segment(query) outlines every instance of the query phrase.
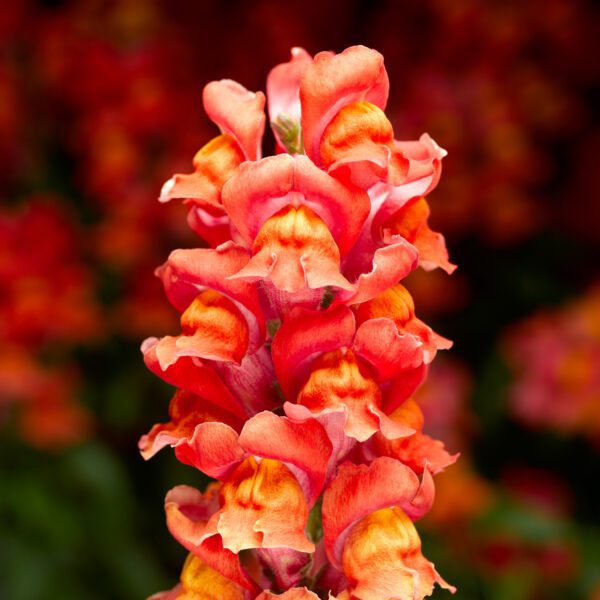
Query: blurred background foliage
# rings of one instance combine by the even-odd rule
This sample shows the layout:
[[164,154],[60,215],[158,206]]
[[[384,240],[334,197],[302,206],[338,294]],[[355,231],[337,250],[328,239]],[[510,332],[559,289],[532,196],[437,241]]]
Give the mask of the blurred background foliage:
[[201,110],[201,88],[210,79],[234,78],[252,90],[263,89],[269,68],[288,59],[290,46],[301,45],[311,52],[363,43],[383,52],[392,84],[388,111],[399,139],[414,139],[426,130],[449,152],[440,186],[431,196],[433,228],[445,233],[457,274],[416,272],[407,280],[420,316],[457,343],[449,356],[439,359],[419,397],[430,431],[462,454],[459,463],[440,476],[435,510],[422,523],[425,553],[466,600],[600,599],[600,469],[600,334],[598,164],[600,134],[593,110],[598,104],[598,8],[587,0],[420,0],[253,2],[112,0],[46,1],[10,0],[0,9],[0,368],[0,599],[142,598],[175,582],[185,553],[167,534],[162,508],[164,493],[176,483],[205,484],[205,479],[164,452],[147,464],[137,454],[137,438],[166,416],[169,388],[145,371],[138,348],[143,337],[175,331],[176,319],[152,273],[172,249],[200,244],[187,229],[182,207],[157,204],[160,187],[173,173],[190,171],[192,154],[215,133]]

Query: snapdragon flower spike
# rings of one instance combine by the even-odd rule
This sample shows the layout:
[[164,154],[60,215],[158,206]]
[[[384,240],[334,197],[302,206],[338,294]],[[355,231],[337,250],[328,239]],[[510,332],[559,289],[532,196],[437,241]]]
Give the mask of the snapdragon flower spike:
[[390,84],[380,53],[357,45],[337,55],[326,51],[313,57],[301,48],[293,48],[291,60],[276,66],[267,77],[268,116],[276,139],[276,156],[261,157],[265,96],[227,80],[207,84],[203,97],[206,112],[222,131],[194,157],[194,174],[174,176],[163,188],[160,200],[182,199],[190,208],[188,223],[211,247],[174,251],[157,271],[169,300],[180,314],[180,330],[162,338],[148,338],[141,346],[148,369],[176,388],[166,422],[154,425],[138,444],[145,460],[169,446],[179,461],[216,480],[203,492],[188,486],[175,486],[164,499],[167,525],[174,538],[190,552],[177,585],[155,599],[296,600],[420,600],[431,594],[435,583],[452,590],[423,555],[414,522],[428,511],[434,499],[433,476],[457,460],[425,432],[423,414],[412,396],[424,380],[437,352],[452,345],[417,317],[410,292],[400,283],[414,268],[453,270],[442,235],[430,230],[428,196],[439,180],[444,152],[426,133],[416,142],[399,142],[384,112]]

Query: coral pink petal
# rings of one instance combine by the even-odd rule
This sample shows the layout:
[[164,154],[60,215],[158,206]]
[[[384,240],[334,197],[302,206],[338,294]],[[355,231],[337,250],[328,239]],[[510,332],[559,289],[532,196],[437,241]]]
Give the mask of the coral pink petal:
[[188,550],[198,556],[203,562],[229,579],[249,590],[256,590],[256,584],[249,578],[240,565],[238,556],[222,546],[222,542],[218,535],[205,539],[206,523],[212,513],[218,510],[218,504],[211,506],[207,506],[207,498],[197,490],[188,486],[178,486],[169,491],[165,499],[165,508],[168,529],[175,539]]
[[197,235],[208,243],[210,247],[214,248],[231,240],[232,234],[229,219],[222,206],[211,210],[210,211],[191,202],[187,218],[188,225]]
[[398,376],[404,370],[414,369],[423,363],[422,343],[419,338],[413,335],[399,333],[395,323],[390,319],[386,318],[368,319],[358,327],[353,348],[355,352],[370,363],[374,368],[380,381],[386,381]]
[[254,416],[246,423],[240,435],[239,443],[248,453],[265,458],[275,459],[286,464],[297,478],[305,491],[309,507],[314,504],[321,492],[332,452],[332,445],[324,428],[315,420],[308,420],[301,424],[265,411]]
[[269,118],[273,123],[282,113],[300,122],[301,110],[299,93],[300,79],[305,67],[312,62],[312,57],[303,48],[295,47],[291,51],[291,58],[288,62],[279,64],[272,69],[268,75],[266,84]]
[[241,430],[244,420],[194,394],[179,390],[173,397],[170,403],[169,412],[171,419],[168,423],[160,423],[153,426],[150,432],[139,440],[138,446],[144,459],[148,460],[164,447],[169,445],[173,447],[181,443],[187,443],[192,439],[196,425],[206,422],[218,422],[228,425],[237,431]]
[[399,236],[394,236],[391,244],[375,251],[372,262],[373,266],[371,272],[360,275],[354,285],[353,292],[345,291],[339,292],[333,304],[359,304],[373,298],[405,277],[418,266],[418,251],[414,246]]
[[307,205],[296,208],[288,206],[274,215],[265,222],[253,244],[253,256],[248,264],[231,278],[243,278],[249,280],[268,280],[279,290],[291,294],[298,294],[307,289],[317,289],[329,286],[344,289],[352,289],[352,285],[340,274],[340,251],[326,224]]
[[222,213],[222,208],[219,201],[220,195],[214,186],[207,185],[207,178],[196,172],[189,174],[176,174],[164,184],[160,194],[159,201],[163,203],[168,202],[174,199],[194,199],[194,205],[211,210],[220,209]]
[[265,325],[256,285],[245,280],[227,279],[246,265],[249,259],[248,251],[230,241],[214,249],[185,249],[173,251],[164,265],[157,270],[157,274],[163,282],[167,296],[172,304],[183,313],[200,291],[208,289],[217,291],[227,296],[234,302],[248,322],[250,337],[249,353],[255,351],[264,339]]
[[387,457],[378,457],[369,466],[346,463],[340,466],[337,474],[324,493],[322,510],[325,547],[329,558],[336,568],[340,568],[341,555],[346,537],[352,525],[368,515],[382,508],[398,506],[413,520],[421,517],[429,510],[434,498],[434,490],[432,477],[428,471],[424,472],[422,483],[410,468],[398,461]]
[[249,252],[245,249],[230,242],[215,249],[198,248],[192,249],[181,249],[171,252],[166,263],[157,270],[157,274],[163,282],[168,297],[173,306],[183,312],[199,292],[205,289],[212,289],[218,291],[235,299],[250,299],[250,304],[258,302],[257,293],[255,287],[243,282],[229,282],[226,277],[236,272],[244,266],[249,261]]
[[405,512],[413,521],[422,518],[431,508],[435,498],[435,487],[432,474],[427,464],[425,464],[421,481],[417,494],[412,499],[408,507],[402,506]]
[[295,308],[284,318],[281,326],[274,337],[272,345],[272,354],[275,370],[281,387],[287,399],[295,401],[294,392],[298,391],[298,386],[304,383],[303,378],[308,374],[309,360],[321,353],[331,351],[344,346],[351,346],[355,331],[355,321],[353,313],[344,305],[325,311],[314,311],[301,308]]
[[204,87],[203,100],[205,110],[210,119],[219,126],[222,132],[227,134],[235,139],[243,151],[246,158],[253,161],[259,159],[261,155],[261,147],[266,118],[264,113],[265,97],[262,92],[252,93],[238,83],[231,80],[212,81]]
[[386,199],[374,219],[374,231],[382,225],[387,219],[413,199],[426,196],[436,187],[441,175],[442,165],[442,159],[446,156],[447,152],[438,146],[429,135],[423,133],[419,141],[395,142],[395,148],[409,160],[409,166],[405,181],[399,186],[378,186],[379,190],[386,190]]
[[231,278],[254,282],[266,280],[270,280],[277,289],[289,294],[297,294],[307,289],[310,290],[321,289],[328,286],[349,291],[355,289],[339,271],[339,266],[330,260],[319,260],[319,252],[313,252],[311,246],[296,248],[285,247],[281,244],[276,252],[265,249],[253,257],[248,264]]
[[303,422],[311,420],[317,420],[324,428],[328,436],[333,448],[329,468],[330,473],[340,460],[344,458],[356,443],[356,440],[346,435],[344,431],[344,427],[346,420],[346,414],[342,411],[337,411],[323,412],[319,415],[315,415],[305,406],[289,402],[284,403],[284,411],[289,418],[296,422]]
[[453,342],[436,333],[427,325],[422,321],[415,317],[406,324],[406,331],[411,334],[420,338],[423,343],[424,362],[429,365],[436,356],[437,350],[448,350],[453,346]]
[[414,368],[402,370],[392,381],[384,393],[382,405],[382,409],[387,415],[392,412],[406,400],[413,395],[426,378],[428,366],[424,363]]
[[443,443],[417,431],[415,434],[401,439],[386,440],[376,435],[373,444],[376,453],[394,458],[409,466],[416,473],[422,473],[427,465],[432,474],[437,474],[450,465],[455,463],[459,455],[451,455],[445,448]]
[[302,108],[302,126],[304,143],[307,154],[315,163],[319,165],[319,149],[321,137],[328,124],[341,108],[353,102],[367,101],[385,110],[389,89],[389,81],[384,65],[383,56],[374,50],[361,46],[352,46],[336,56],[326,51],[316,55],[313,63],[308,65],[305,69],[300,82],[300,96]]
[[[374,228],[380,233],[385,244],[392,235],[400,235],[415,246],[419,252],[419,265],[426,270],[432,270],[439,267],[451,274],[457,267],[449,262],[449,256],[444,237],[440,234],[430,229],[428,222],[430,211],[427,201],[422,197],[418,197],[405,203],[386,221]],[[384,214],[393,204],[395,200],[394,194],[391,194],[388,202],[379,213]]]
[[409,168],[406,177],[406,185],[413,183],[418,184],[418,187],[413,188],[417,193],[412,192],[412,197],[421,196],[425,196],[429,193],[436,187],[441,175],[442,163],[442,159],[448,154],[445,150],[439,147],[433,139],[427,134],[423,134],[418,141],[412,141],[406,142],[396,141],[394,145],[397,150],[409,161]]
[[360,189],[346,185],[317,168],[306,156],[282,154],[264,159],[255,163],[247,162],[241,165],[236,175],[225,184],[222,196],[223,204],[233,224],[247,244],[251,245],[265,221],[284,207],[305,205],[315,212],[326,224],[337,244],[342,255],[346,254],[357,239],[370,210],[370,202],[367,194]]
[[159,361],[160,367],[164,370],[174,364],[182,357],[195,357],[208,360],[233,361],[236,360],[231,350],[224,346],[220,347],[214,340],[208,339],[204,336],[200,335],[188,336],[182,335],[177,337],[171,336],[162,337],[156,347],[156,354]]
[[165,369],[161,367],[157,352],[157,348],[159,341],[155,338],[150,338],[144,341],[141,348],[146,366],[154,373],[168,383],[198,395],[233,414],[242,418],[246,418],[246,413],[243,407],[227,388],[214,370],[197,359],[189,357],[182,357],[173,364]]
[[380,431],[383,437],[390,440],[395,440],[400,438],[404,439],[416,434],[415,430],[411,427],[393,420],[381,410],[376,411],[379,417],[379,425]]
[[175,453],[178,460],[183,463],[193,466],[209,476],[218,479],[223,479],[245,458],[245,453],[238,441],[238,434],[230,426],[217,422],[199,423],[195,428],[193,435],[190,440],[184,439],[175,444]]

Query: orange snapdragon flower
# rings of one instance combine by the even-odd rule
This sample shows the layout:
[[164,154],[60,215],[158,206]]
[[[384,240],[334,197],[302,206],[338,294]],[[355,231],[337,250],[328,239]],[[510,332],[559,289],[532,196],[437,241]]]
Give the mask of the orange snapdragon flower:
[[[170,301],[181,315],[179,334],[147,339],[141,347],[147,367],[177,389],[169,407],[170,421],[155,425],[138,443],[144,459],[170,445],[180,461],[219,481],[204,493],[183,485],[169,491],[164,505],[171,534],[191,553],[177,587],[159,598],[206,598],[310,600],[322,597],[340,600],[423,600],[437,584],[452,590],[422,553],[415,522],[430,510],[434,497],[434,475],[457,460],[436,440],[423,433],[424,416],[412,398],[438,351],[452,346],[416,316],[412,296],[399,282],[418,266],[453,271],[443,237],[429,229],[426,195],[437,185],[445,152],[426,134],[417,142],[398,142],[384,112],[390,83],[380,53],[358,45],[336,55],[326,52],[313,57],[300,48],[293,49],[290,61],[274,68],[267,79],[267,98],[226,79],[206,85],[203,96],[205,111],[222,132],[196,154],[193,174],[176,175],[163,186],[161,201],[182,200],[189,208],[188,223],[211,247],[174,251],[158,273]],[[261,157],[265,98],[276,143],[276,156]]]

